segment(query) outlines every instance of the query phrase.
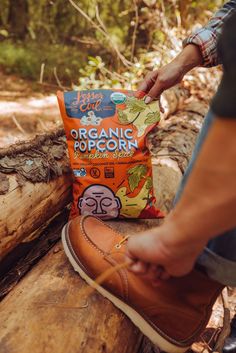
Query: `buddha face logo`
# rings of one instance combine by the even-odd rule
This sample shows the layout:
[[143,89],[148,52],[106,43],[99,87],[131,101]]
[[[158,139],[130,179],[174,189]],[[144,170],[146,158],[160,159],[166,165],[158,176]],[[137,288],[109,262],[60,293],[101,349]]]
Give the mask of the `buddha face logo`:
[[104,220],[118,217],[120,212],[121,207],[121,203],[119,198],[115,196],[112,190],[105,186],[99,184],[90,186],[84,190],[83,195],[79,198],[78,202],[78,206],[81,215],[91,215],[96,216]]

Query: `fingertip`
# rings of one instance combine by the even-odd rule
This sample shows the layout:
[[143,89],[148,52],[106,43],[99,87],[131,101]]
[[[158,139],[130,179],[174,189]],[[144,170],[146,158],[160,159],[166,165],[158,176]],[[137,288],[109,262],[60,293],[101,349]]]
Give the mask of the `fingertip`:
[[153,100],[153,98],[149,96],[146,96],[145,101],[144,99],[145,104],[150,104]]
[[150,96],[152,100],[157,99],[159,100],[161,95],[162,94],[164,90],[162,86],[158,80],[157,80],[154,85],[150,90],[148,93],[148,96]]
[[138,261],[134,263],[129,266],[129,269],[136,274],[145,274],[147,270],[147,265],[144,263],[140,261]]

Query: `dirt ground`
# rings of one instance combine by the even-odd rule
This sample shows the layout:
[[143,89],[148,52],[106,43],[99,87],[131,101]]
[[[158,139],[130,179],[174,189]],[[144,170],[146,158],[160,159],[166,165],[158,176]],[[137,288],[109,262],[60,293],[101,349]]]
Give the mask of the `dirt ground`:
[[56,88],[42,86],[39,84],[26,81],[14,76],[8,76],[0,72],[0,147],[5,147],[15,142],[23,140],[34,136],[38,133],[49,131],[62,124],[56,98]]

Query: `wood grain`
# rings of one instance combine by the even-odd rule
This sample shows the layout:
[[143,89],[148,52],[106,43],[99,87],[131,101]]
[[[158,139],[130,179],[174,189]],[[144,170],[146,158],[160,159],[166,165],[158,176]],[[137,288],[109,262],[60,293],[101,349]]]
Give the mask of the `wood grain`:
[[108,301],[95,292],[89,296],[86,302],[80,298],[80,291],[86,284],[74,271],[64,254],[60,245],[56,247],[36,265],[0,304],[0,352],[9,353],[83,353],[134,353],[138,352],[142,337],[140,333],[123,314]]
[[15,176],[10,176],[10,189],[8,193],[0,196],[0,260],[21,242],[26,240],[26,238],[30,235],[59,211],[65,207],[71,200],[71,179],[69,175],[64,175],[47,183],[36,183],[26,182],[22,187],[17,184]]

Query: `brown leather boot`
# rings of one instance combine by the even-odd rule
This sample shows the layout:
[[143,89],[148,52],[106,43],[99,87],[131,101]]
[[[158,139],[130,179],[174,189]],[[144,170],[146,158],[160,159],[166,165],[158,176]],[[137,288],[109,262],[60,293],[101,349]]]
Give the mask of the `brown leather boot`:
[[[136,326],[156,345],[162,350],[169,353],[185,352],[198,337],[205,328],[211,314],[212,307],[223,286],[213,281],[200,271],[194,270],[187,276],[180,278],[173,278],[164,282],[157,288],[152,287],[148,282],[125,269],[120,269],[109,278],[100,286],[95,287],[99,292],[127,315]],[[65,251],[73,267],[89,285],[95,286],[95,278],[108,269],[125,261],[125,245],[123,241],[124,237],[96,218],[89,216],[75,218],[63,228],[62,240]]]

